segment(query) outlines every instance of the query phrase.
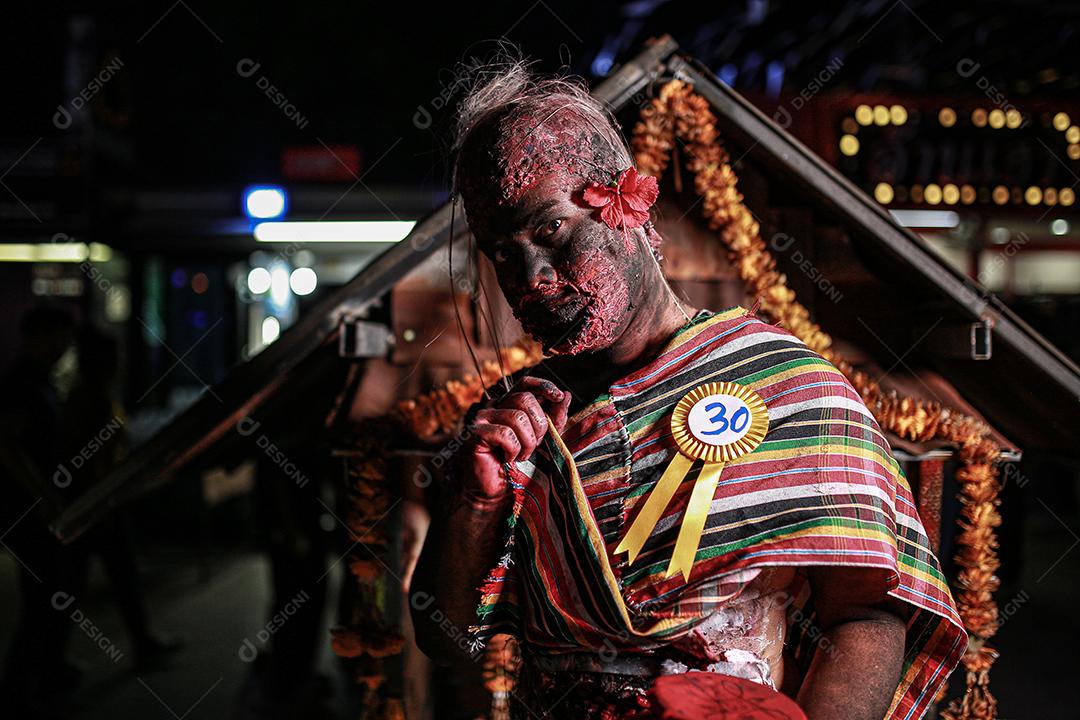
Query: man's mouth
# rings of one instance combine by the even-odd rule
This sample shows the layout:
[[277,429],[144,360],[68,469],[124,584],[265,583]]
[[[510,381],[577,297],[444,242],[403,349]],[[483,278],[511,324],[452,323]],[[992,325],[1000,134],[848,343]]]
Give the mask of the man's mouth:
[[542,298],[528,299],[518,304],[517,316],[527,331],[542,342],[546,346],[555,346],[577,334],[584,322],[586,312],[590,304],[588,298],[572,291],[567,291],[554,296],[548,295]]

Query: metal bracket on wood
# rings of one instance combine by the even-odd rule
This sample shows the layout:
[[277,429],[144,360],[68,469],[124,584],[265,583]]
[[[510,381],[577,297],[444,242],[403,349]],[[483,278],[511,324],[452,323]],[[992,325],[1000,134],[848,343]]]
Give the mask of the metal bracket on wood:
[[991,319],[985,318],[971,324],[938,326],[927,335],[927,343],[939,357],[960,358],[975,360],[989,360],[992,355],[992,339],[993,323]]
[[353,359],[377,357],[385,357],[389,354],[394,341],[393,334],[388,326],[347,316],[343,316],[340,321],[340,326],[338,336],[338,352],[340,357]]

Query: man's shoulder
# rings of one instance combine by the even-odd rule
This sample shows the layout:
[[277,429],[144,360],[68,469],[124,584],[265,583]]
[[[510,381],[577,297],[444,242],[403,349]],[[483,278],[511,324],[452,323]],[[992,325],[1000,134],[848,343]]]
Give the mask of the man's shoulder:
[[738,308],[714,314],[691,329],[695,331],[685,344],[685,350],[699,349],[705,352],[697,353],[699,362],[723,361],[730,362],[733,356],[751,358],[760,357],[763,363],[778,363],[795,358],[800,358],[834,369],[831,363],[810,348],[799,338],[778,324],[771,323],[748,310]]
[[794,396],[801,402],[821,405],[841,402],[854,407],[862,404],[862,400],[846,376],[830,361],[783,327],[769,322],[748,311],[725,318],[719,314],[689,342],[687,361],[680,369],[681,373],[732,380],[766,392],[771,396]]

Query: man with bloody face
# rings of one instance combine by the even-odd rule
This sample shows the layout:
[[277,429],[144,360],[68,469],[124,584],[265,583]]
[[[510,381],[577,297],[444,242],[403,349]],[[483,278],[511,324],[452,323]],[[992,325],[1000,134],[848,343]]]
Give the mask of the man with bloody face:
[[[543,343],[547,352],[560,355],[595,355],[606,351],[633,327],[632,335],[651,330],[670,332],[685,320],[649,253],[641,251],[641,232],[658,248],[660,239],[650,225],[643,227],[649,216],[644,208],[635,217],[622,217],[621,206],[634,213],[628,202],[646,208],[656,199],[656,180],[642,177],[641,188],[624,143],[618,143],[609,121],[592,106],[576,107],[584,99],[567,94],[562,105],[539,104],[531,110],[507,107],[494,111],[468,135],[460,151],[458,177],[470,225],[482,250],[494,263],[502,289],[525,330]],[[598,212],[589,202],[604,203],[607,188],[623,190],[633,181],[635,192],[622,194],[631,199],[605,203]],[[645,305],[665,318],[642,323],[634,321]],[[591,120],[583,114],[590,110],[597,115]],[[609,222],[597,221],[602,213]]]
[[[480,646],[495,633],[510,633],[521,641],[523,661],[512,705],[519,713],[568,717],[660,717],[663,712],[713,713],[715,717],[826,718],[915,718],[923,716],[963,651],[965,635],[907,486],[874,419],[842,374],[793,336],[739,307],[719,312],[694,309],[674,295],[659,269],[660,238],[648,213],[658,194],[656,180],[638,174],[615,122],[578,84],[558,79],[535,81],[517,64],[474,89],[464,101],[455,177],[477,245],[494,265],[500,286],[525,330],[543,344],[548,359],[471,413],[443,507],[435,516],[411,585]],[[452,662],[465,656],[425,602],[413,604],[418,641],[427,654]]]

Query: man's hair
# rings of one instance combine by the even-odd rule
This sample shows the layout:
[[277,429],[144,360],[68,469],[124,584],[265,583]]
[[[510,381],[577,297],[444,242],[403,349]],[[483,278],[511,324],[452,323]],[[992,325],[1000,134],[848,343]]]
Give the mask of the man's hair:
[[[542,117],[537,127],[543,126],[558,114],[569,113],[591,127],[595,166],[590,179],[600,182],[609,181],[609,174],[633,165],[630,149],[614,117],[604,105],[590,94],[584,80],[576,76],[538,75],[533,73],[528,62],[515,52],[504,48],[489,62],[472,66],[472,80],[458,106],[454,123],[452,185],[454,190],[460,192],[465,168],[475,153],[491,153],[493,149],[489,141],[495,126],[522,116]],[[469,140],[483,135],[481,142],[474,143]]]

